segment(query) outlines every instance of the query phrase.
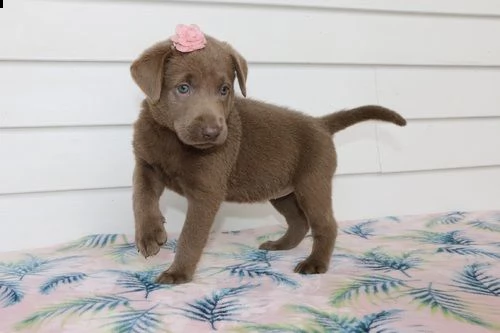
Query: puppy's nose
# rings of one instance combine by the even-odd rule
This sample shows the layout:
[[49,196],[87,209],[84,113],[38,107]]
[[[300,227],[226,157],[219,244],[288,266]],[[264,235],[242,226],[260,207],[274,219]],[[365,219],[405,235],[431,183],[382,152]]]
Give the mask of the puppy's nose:
[[222,129],[220,126],[207,126],[202,129],[202,134],[205,139],[215,140],[220,134]]

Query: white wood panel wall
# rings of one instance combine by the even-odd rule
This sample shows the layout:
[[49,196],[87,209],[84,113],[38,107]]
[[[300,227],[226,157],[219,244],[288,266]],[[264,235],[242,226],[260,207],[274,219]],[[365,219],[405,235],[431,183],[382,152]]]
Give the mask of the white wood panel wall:
[[[131,126],[137,115],[142,95],[130,78],[128,69],[131,61],[147,46],[171,35],[177,23],[197,23],[208,33],[230,42],[248,59],[250,66],[248,89],[250,97],[283,105],[314,115],[321,115],[339,109],[375,102],[396,109],[411,121],[405,129],[373,122],[352,127],[336,136],[340,164],[333,194],[336,213],[339,220],[399,214],[411,214],[450,210],[489,209],[500,208],[500,37],[500,4],[494,0],[455,0],[404,2],[393,0],[259,0],[133,1],[103,0],[87,1],[7,0],[0,17],[0,250],[39,246],[97,232],[133,232],[130,189],[132,169]],[[226,204],[218,216],[225,228],[244,228],[276,222],[281,218],[266,204],[241,206]],[[183,199],[169,192],[162,200],[171,231],[180,229],[186,209]]]
[[398,14],[384,12],[344,11],[325,9],[293,8],[286,6],[269,7],[261,6],[234,6],[208,2],[199,3],[160,1],[34,1],[24,0],[16,3],[11,10],[15,15],[3,15],[0,25],[2,31],[8,30],[13,32],[0,35],[0,45],[9,45],[13,47],[3,47],[0,53],[0,59],[88,60],[129,61],[142,49],[172,33],[172,22],[197,22],[207,33],[229,41],[252,62],[269,63],[281,62],[288,63],[425,64],[454,65],[500,65],[500,42],[493,38],[477,38],[481,36],[500,36],[500,20],[496,18]]

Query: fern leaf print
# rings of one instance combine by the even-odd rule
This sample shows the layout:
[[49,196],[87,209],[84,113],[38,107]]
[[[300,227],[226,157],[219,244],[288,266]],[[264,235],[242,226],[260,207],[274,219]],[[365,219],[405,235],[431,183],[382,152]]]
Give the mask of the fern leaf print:
[[14,305],[21,302],[24,296],[24,291],[23,291],[19,281],[13,280],[11,281],[3,278],[0,282],[0,305],[3,307],[13,306]]
[[27,258],[19,261],[13,262],[4,263],[0,262],[0,274],[14,278],[18,278],[19,280],[23,280],[25,276],[34,275],[38,275],[46,271],[51,269],[64,262],[74,260],[80,258],[80,256],[72,256],[62,257],[50,259],[46,259],[32,255],[27,255]]
[[408,293],[413,297],[413,301],[418,303],[421,306],[426,307],[432,310],[437,310],[446,316],[452,316],[456,319],[483,326],[488,326],[485,322],[480,319],[474,314],[467,310],[467,308],[463,301],[456,296],[434,288],[431,283],[427,288],[417,288],[409,291]]
[[61,251],[73,249],[86,248],[101,248],[108,247],[116,242],[119,236],[118,234],[93,234],[95,235],[90,235],[82,238],[62,248],[61,247]]
[[67,285],[77,283],[82,281],[88,277],[88,275],[84,273],[80,272],[78,273],[69,273],[52,277],[42,284],[39,289],[41,294],[48,294],[55,290],[59,286],[65,284]]
[[427,227],[433,227],[439,225],[450,225],[458,223],[462,221],[466,218],[467,214],[466,212],[454,211],[456,212],[451,212],[434,218],[430,220],[427,224]]
[[370,237],[374,236],[375,229],[371,226],[377,221],[375,220],[366,220],[368,221],[364,221],[343,229],[343,232],[350,235],[354,235],[359,237],[362,238],[367,239]]
[[490,264],[473,263],[464,267],[463,271],[459,273],[457,277],[453,280],[456,286],[469,293],[481,295],[493,296],[500,297],[500,277],[496,277],[492,275],[488,274],[488,268]]
[[247,292],[257,287],[258,285],[246,284],[232,288],[225,288],[215,291],[211,294],[204,297],[188,303],[186,305],[182,310],[182,315],[191,319],[198,321],[206,322],[212,330],[216,330],[216,323],[223,321],[237,321],[237,318],[243,308],[241,303],[238,301],[237,296]]
[[363,295],[372,295],[377,296],[383,294],[387,295],[392,291],[400,288],[406,286],[405,281],[388,276],[374,275],[368,275],[364,277],[355,279],[344,287],[339,289],[331,298],[331,303],[334,305],[339,305],[352,300]]
[[156,333],[161,326],[162,322],[162,314],[155,311],[156,305],[151,308],[143,310],[130,310],[123,312],[118,315],[112,317],[112,325],[114,333]]
[[20,322],[17,326],[18,329],[22,329],[31,328],[38,324],[42,323],[51,319],[63,316],[66,318],[75,315],[94,314],[106,309],[111,310],[119,306],[129,306],[129,300],[125,298],[116,296],[98,296],[96,297],[78,299],[50,306],[40,310],[34,313],[27,318]]
[[268,278],[274,282],[279,285],[283,285],[291,287],[296,287],[299,285],[297,281],[290,277],[282,273],[273,270],[266,265],[252,263],[244,264],[239,264],[226,267],[224,270],[229,272],[230,276],[237,276],[241,278],[253,278],[251,279],[260,278]]

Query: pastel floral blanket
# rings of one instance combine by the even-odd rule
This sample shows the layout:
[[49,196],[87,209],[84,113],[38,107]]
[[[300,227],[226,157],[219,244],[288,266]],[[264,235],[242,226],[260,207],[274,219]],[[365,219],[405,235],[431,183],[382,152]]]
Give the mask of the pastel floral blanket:
[[171,235],[159,255],[147,260],[139,256],[130,236],[111,234],[90,235],[70,243],[43,249],[0,254],[0,332],[135,332],[293,332],[492,332],[500,329],[500,211],[485,212],[454,212],[421,216],[389,217],[359,221],[342,222],[336,249],[329,273],[309,277],[292,273],[294,266],[307,255],[311,247],[310,236],[295,250],[280,252],[267,252],[256,249],[261,242],[279,237],[284,231],[282,226],[212,234],[193,283],[176,286],[154,284],[154,277],[172,261],[176,247],[176,235]]

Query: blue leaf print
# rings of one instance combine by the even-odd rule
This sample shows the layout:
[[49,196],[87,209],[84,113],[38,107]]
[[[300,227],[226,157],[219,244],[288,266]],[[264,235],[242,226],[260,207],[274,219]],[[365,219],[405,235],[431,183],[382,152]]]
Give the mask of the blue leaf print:
[[297,306],[297,310],[300,310],[313,316],[316,323],[327,332],[351,333],[356,325],[357,321],[355,317],[340,316],[336,314],[331,313],[327,313],[305,306]]
[[59,285],[64,284],[70,284],[82,281],[88,277],[88,275],[84,273],[78,272],[80,273],[69,273],[62,275],[58,275],[51,278],[41,285],[39,289],[41,294],[48,294],[55,290]]
[[78,299],[51,306],[36,312],[21,322],[16,326],[18,329],[29,328],[33,327],[35,325],[59,316],[65,315],[69,317],[73,315],[82,315],[88,313],[96,313],[105,309],[112,310],[119,306],[129,306],[129,301],[127,298],[115,296],[97,296],[95,297]]
[[92,234],[94,235],[89,235],[77,240],[66,246],[60,249],[60,251],[63,251],[71,249],[82,248],[103,248],[110,245],[115,243],[119,235],[120,234]]
[[261,263],[271,266],[271,263],[280,259],[283,255],[279,253],[271,251],[257,249],[246,245],[240,244],[236,244],[240,249],[240,253],[210,253],[211,255],[215,255],[221,257],[234,259],[252,263]]
[[301,312],[307,313],[313,316],[316,323],[326,332],[353,333],[380,332],[386,332],[389,330],[383,327],[399,318],[397,317],[402,311],[397,309],[387,310],[367,315],[359,319],[354,317],[344,316],[340,316],[335,313],[328,313],[314,309],[314,308],[306,306],[296,306],[295,309]]
[[500,232],[500,224],[490,222],[479,220],[475,220],[468,223],[467,224],[472,226],[478,229],[494,232]]
[[490,296],[500,296],[500,279],[487,274],[487,268],[491,265],[487,264],[474,263],[464,267],[463,271],[459,273],[457,278],[452,280],[457,283],[456,286],[469,293]]
[[464,256],[480,256],[492,258],[496,259],[500,259],[500,254],[472,247],[448,246],[446,247],[441,247],[437,249],[436,253],[441,253],[456,254]]
[[113,271],[119,274],[119,277],[116,284],[128,290],[127,292],[137,292],[144,293],[144,298],[147,299],[152,292],[160,289],[164,289],[171,288],[171,285],[157,284],[154,279],[165,269],[162,268],[159,268],[146,271]]
[[388,329],[382,327],[400,318],[398,316],[403,310],[392,310],[386,310],[371,314],[363,316],[358,322],[352,333],[377,332],[388,332]]
[[20,285],[19,281],[12,281],[1,279],[0,282],[0,303],[4,307],[12,306],[18,303],[23,299],[24,295]]
[[44,259],[31,255],[26,255],[29,257],[26,259],[11,263],[0,263],[0,273],[9,276],[17,278],[21,280],[28,275],[35,275],[45,271],[54,267],[55,265],[64,261],[80,258],[79,256],[72,256],[64,257],[53,259]]
[[274,282],[279,285],[283,285],[293,287],[299,286],[298,282],[289,277],[282,273],[274,271],[269,267],[261,264],[255,263],[245,263],[243,264],[239,264],[226,267],[224,270],[229,272],[231,276],[237,276],[241,278],[250,277],[248,278],[265,277],[269,278]]
[[168,240],[162,247],[162,248],[170,250],[175,253],[177,248],[177,239],[171,239],[173,240]]
[[190,303],[186,303],[187,307],[181,309],[184,316],[191,319],[208,323],[212,330],[216,330],[216,323],[224,321],[239,321],[235,318],[243,307],[236,297],[254,288],[259,285],[246,284],[232,288],[224,288],[214,292],[210,295],[202,298]]
[[432,244],[445,245],[470,245],[474,243],[472,240],[464,236],[462,231],[456,230],[455,231],[445,232],[438,232],[418,231],[416,236],[409,236],[408,238],[424,243]]
[[401,222],[401,219],[399,217],[395,216],[387,216],[386,218],[392,221],[400,223],[398,222]]
[[153,307],[145,310],[133,310],[121,313],[119,315],[112,317],[115,320],[113,324],[113,332],[120,333],[153,333],[160,327],[162,314],[153,311],[157,305]]
[[373,250],[365,253],[361,256],[350,256],[355,259],[358,264],[362,266],[373,270],[387,272],[394,271],[398,271],[410,278],[410,275],[406,272],[410,269],[418,267],[422,259],[414,257],[412,253],[404,253],[398,256],[394,255],[387,254],[377,250]]
[[123,243],[125,244],[120,244],[113,247],[109,253],[110,256],[115,260],[121,263],[127,263],[129,260],[138,256],[138,251],[136,247],[135,243]]
[[390,290],[396,289],[396,290],[407,285],[403,280],[387,276],[377,275],[371,275],[354,279],[354,281],[350,283],[345,287],[341,288],[332,296],[331,303],[334,305],[339,305],[344,302],[351,300],[363,293],[367,295],[377,295],[381,293],[388,294]]
[[468,312],[466,306],[462,300],[455,296],[438,289],[434,289],[431,282],[427,288],[416,288],[409,291],[407,293],[413,297],[413,302],[419,303],[419,305],[428,307],[432,310],[438,310],[445,315],[450,315],[456,319],[465,321],[469,323],[484,326],[489,326],[485,322],[478,318],[473,314]]
[[367,239],[372,236],[374,236],[373,231],[374,233],[374,229],[370,226],[377,221],[375,220],[366,220],[368,221],[361,222],[342,230],[346,233],[346,234],[358,236],[362,238]]
[[455,211],[457,212],[451,212],[433,219],[427,223],[427,227],[432,227],[436,225],[446,225],[455,224],[465,219],[465,218],[467,214],[466,212]]

